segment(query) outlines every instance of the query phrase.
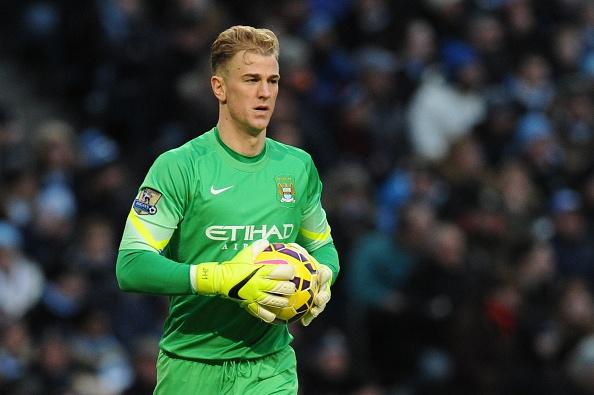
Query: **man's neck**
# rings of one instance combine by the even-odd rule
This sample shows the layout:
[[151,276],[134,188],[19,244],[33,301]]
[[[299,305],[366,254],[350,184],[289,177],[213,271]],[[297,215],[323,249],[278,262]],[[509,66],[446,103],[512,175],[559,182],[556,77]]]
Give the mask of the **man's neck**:
[[228,147],[239,154],[250,157],[257,156],[262,150],[264,146],[266,134],[266,128],[254,136],[248,132],[229,125],[219,120],[217,127],[221,141]]

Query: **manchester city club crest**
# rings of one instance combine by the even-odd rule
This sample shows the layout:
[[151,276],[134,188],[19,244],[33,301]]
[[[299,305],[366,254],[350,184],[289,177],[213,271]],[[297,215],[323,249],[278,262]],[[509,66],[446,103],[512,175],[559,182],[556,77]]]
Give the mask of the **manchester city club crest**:
[[157,213],[157,209],[156,204],[160,199],[162,195],[161,193],[153,189],[149,188],[143,188],[140,192],[138,196],[134,201],[133,208],[138,215],[153,215]]
[[277,186],[277,191],[280,203],[291,206],[295,204],[296,200],[295,184],[292,176],[277,176],[275,178]]

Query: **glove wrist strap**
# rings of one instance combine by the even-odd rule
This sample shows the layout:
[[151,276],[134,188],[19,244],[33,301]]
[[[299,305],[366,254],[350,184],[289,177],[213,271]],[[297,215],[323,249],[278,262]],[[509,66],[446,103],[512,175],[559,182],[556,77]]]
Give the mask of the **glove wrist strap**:
[[194,292],[204,295],[215,295],[220,293],[217,285],[216,276],[217,262],[207,262],[191,266],[190,272],[190,280]]

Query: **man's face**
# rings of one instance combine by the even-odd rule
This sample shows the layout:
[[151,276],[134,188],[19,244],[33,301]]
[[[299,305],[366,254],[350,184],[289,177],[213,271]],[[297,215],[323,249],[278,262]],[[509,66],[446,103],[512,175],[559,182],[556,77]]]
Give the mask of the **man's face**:
[[222,69],[223,89],[223,101],[227,107],[227,112],[224,116],[230,117],[230,121],[240,129],[254,135],[258,134],[267,127],[273,113],[278,92],[279,72],[279,64],[273,55],[265,56],[251,52],[241,51],[235,55]]

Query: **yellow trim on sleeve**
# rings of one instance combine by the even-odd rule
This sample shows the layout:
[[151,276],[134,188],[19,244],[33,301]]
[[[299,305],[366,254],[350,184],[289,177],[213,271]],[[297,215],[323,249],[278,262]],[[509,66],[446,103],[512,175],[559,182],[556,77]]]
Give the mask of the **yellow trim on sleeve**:
[[326,230],[322,233],[318,233],[311,231],[308,230],[304,228],[300,228],[299,232],[305,237],[312,240],[317,241],[322,241],[328,238],[330,234],[331,230],[329,225],[326,225]]
[[168,243],[170,239],[166,239],[158,241],[153,236],[142,221],[136,216],[132,208],[128,216],[128,217],[136,231],[140,234],[149,245],[159,251],[162,251]]

